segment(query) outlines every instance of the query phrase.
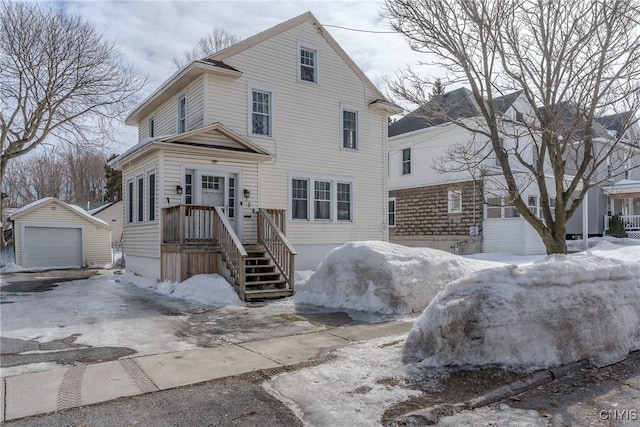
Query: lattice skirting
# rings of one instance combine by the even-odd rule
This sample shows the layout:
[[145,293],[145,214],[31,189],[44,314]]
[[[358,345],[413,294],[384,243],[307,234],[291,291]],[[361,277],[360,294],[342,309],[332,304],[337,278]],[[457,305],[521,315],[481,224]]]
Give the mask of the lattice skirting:
[[640,230],[627,230],[628,237],[631,238],[636,239],[640,239]]

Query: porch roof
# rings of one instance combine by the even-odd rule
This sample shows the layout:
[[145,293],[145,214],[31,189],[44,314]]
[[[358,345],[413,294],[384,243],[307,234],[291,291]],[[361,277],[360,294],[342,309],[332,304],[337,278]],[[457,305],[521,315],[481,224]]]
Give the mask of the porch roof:
[[[146,138],[123,153],[108,163],[111,167],[118,169],[125,160],[130,160],[153,146],[161,146],[167,144],[171,144],[187,146],[194,146],[212,149],[221,152],[227,151],[231,153],[245,154],[252,155],[259,159],[266,161],[272,158],[271,153],[220,123],[218,122],[206,126],[186,132]],[[233,147],[194,142],[188,141],[191,138],[205,134],[208,132],[217,132],[236,144],[237,145]]]
[[610,198],[614,199],[631,198],[640,198],[640,181],[634,180],[623,179],[611,185],[605,186],[602,188],[604,193]]

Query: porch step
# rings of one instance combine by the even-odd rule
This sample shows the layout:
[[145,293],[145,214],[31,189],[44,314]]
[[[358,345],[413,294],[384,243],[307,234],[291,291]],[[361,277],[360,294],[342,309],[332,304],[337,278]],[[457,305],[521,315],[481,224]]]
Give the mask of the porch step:
[[264,280],[250,281],[246,281],[245,284],[247,287],[252,286],[262,286],[273,285],[276,287],[281,287],[284,285],[286,285],[286,281],[282,279],[277,279],[279,280]]
[[267,290],[249,290],[245,291],[245,297],[246,301],[258,299],[273,298],[280,298],[287,297],[293,295],[293,291],[289,289],[271,289]]

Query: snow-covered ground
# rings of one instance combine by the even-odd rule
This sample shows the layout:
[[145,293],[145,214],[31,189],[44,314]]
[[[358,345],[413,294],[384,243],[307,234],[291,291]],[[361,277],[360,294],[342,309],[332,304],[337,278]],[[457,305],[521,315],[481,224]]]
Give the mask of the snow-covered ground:
[[438,250],[426,248],[412,248],[379,241],[368,241],[364,242],[351,242],[331,251],[311,276],[299,284],[295,297],[296,302],[336,308],[342,308],[370,312],[405,314],[421,312],[429,303],[434,296],[443,289],[447,283],[480,270],[504,264],[485,261],[472,260]]

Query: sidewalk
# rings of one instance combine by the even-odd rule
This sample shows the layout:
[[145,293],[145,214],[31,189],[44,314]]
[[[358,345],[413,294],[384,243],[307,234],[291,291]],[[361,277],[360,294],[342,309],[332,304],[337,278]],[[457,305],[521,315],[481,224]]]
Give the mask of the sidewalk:
[[3,378],[0,387],[0,422],[113,400],[118,398],[137,395],[189,385],[260,370],[277,368],[320,359],[329,352],[353,342],[373,339],[408,332],[413,323],[397,321],[383,323],[359,325],[306,334],[220,346],[208,349],[144,356],[20,375]]

